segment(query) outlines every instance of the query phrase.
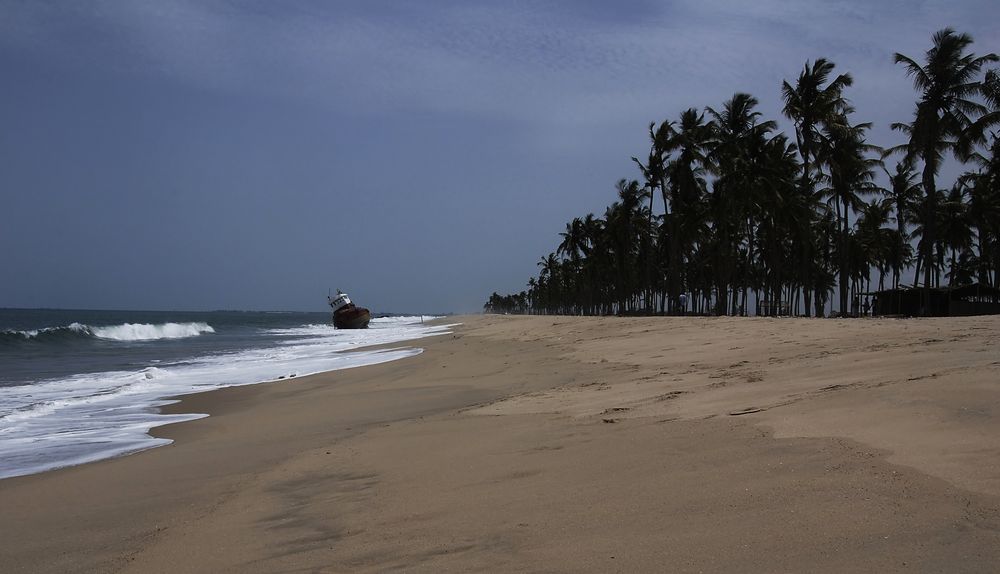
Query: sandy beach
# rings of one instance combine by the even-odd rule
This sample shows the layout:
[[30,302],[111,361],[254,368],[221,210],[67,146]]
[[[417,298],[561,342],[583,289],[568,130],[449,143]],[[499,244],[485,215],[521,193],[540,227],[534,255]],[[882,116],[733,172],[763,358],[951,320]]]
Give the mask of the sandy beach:
[[187,396],[171,410],[210,413],[209,418],[155,429],[154,434],[175,439],[173,445],[103,462],[0,481],[0,563],[4,572],[503,572],[988,572],[1000,562],[1000,317],[891,319],[625,318],[465,316],[451,333],[413,342],[425,351],[414,358],[273,383]]

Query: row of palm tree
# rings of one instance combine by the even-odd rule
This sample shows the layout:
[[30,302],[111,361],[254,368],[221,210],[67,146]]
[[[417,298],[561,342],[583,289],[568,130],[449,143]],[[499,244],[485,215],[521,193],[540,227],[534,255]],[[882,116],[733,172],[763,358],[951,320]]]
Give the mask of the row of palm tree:
[[[527,291],[505,296],[494,293],[484,307],[492,312],[574,314],[636,314],[673,313],[825,315],[835,291],[841,314],[854,310],[860,295],[871,291],[874,272],[880,289],[900,286],[903,275],[913,269],[915,283],[927,294],[945,278],[950,286],[977,281],[1000,287],[1000,139],[994,128],[1000,124],[1000,81],[996,70],[985,70],[998,56],[971,54],[972,37],[946,29],[936,33],[922,63],[898,53],[894,59],[912,80],[918,95],[912,121],[891,126],[906,137],[903,143],[883,150],[866,139],[873,124],[858,121],[845,92],[854,84],[850,74],[835,74],[835,64],[825,59],[807,62],[795,82],[782,83],[783,113],[794,125],[794,141],[777,129],[777,122],[763,119],[753,96],[739,92],[717,108],[687,109],[675,120],[649,124],[650,149],[645,159],[633,158],[642,177],[618,181],[615,200],[600,217],[590,214],[567,223],[556,250],[540,260],[538,277],[529,280]],[[937,188],[940,169],[948,154],[970,168],[948,189]],[[879,173],[886,175],[887,185],[878,185]]]

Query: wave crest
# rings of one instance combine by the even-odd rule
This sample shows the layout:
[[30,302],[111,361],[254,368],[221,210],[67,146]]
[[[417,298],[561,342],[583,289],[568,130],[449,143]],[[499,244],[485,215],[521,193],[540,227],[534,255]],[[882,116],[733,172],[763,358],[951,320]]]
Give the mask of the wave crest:
[[215,333],[214,328],[203,322],[193,322],[190,323],[138,324],[126,323],[121,325],[105,327],[91,327],[91,331],[96,338],[121,341],[136,341],[185,338],[200,335],[204,333]]
[[109,326],[93,326],[77,323],[72,323],[68,325],[34,330],[10,330],[0,331],[0,341],[13,342],[55,342],[82,339],[99,339],[115,341],[148,341],[164,339],[176,339],[196,336],[206,333],[214,333],[215,329],[207,323],[201,322],[177,323],[170,322],[158,324],[127,323]]

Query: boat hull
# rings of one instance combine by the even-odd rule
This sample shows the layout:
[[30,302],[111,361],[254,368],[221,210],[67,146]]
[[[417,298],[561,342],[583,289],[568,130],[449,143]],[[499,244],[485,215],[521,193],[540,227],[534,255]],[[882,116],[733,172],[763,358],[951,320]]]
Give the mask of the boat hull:
[[336,328],[341,329],[362,329],[367,328],[371,319],[370,311],[365,308],[353,306],[349,308],[339,310],[333,314],[333,323]]

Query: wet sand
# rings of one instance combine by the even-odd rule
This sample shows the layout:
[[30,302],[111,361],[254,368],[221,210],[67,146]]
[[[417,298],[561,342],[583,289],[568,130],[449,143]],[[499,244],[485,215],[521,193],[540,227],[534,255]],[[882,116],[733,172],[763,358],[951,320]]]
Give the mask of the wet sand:
[[985,572],[1000,561],[1000,318],[816,320],[721,318],[600,318],[463,316],[454,333],[415,342],[425,353],[397,362],[185,397],[173,410],[212,413],[211,417],[155,430],[175,444],[113,460],[0,482],[0,562],[5,572],[129,572],[638,571]]

